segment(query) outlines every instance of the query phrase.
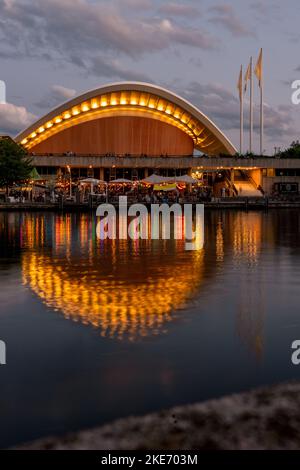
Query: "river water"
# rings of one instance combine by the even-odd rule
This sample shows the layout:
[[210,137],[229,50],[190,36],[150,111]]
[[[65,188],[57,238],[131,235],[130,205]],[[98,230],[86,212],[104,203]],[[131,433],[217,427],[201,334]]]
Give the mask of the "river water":
[[147,413],[175,405],[194,402],[299,377],[300,368],[291,363],[291,343],[300,337],[300,241],[300,210],[256,212],[206,210],[205,216],[205,242],[203,250],[187,251],[183,240],[98,240],[96,236],[96,218],[90,214],[20,213],[0,213],[0,339],[6,342],[7,364],[0,366],[0,448],[48,435],[55,435],[105,423],[116,418]]

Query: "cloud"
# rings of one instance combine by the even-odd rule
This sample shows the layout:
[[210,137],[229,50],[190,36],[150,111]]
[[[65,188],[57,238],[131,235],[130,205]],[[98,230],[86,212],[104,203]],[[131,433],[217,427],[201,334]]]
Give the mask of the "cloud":
[[208,9],[214,16],[208,20],[210,22],[214,24],[218,24],[222,26],[230,32],[233,36],[238,37],[244,37],[255,36],[255,34],[244,25],[236,15],[232,6],[227,4],[223,4],[221,5],[217,5]]
[[25,107],[21,106],[17,106],[10,103],[0,104],[0,129],[1,133],[12,135],[16,134],[31,124],[36,120],[36,116],[27,111]]
[[195,7],[191,5],[180,3],[169,2],[164,4],[159,8],[159,12],[167,15],[174,16],[178,16],[192,18],[196,17],[200,15],[200,11]]
[[53,93],[58,97],[61,98],[69,99],[75,96],[76,92],[76,90],[64,87],[64,86],[57,85],[53,85],[51,88]]
[[151,0],[120,0],[119,5],[120,3],[120,7],[127,8],[131,8],[135,10],[147,10],[152,8],[152,4]]
[[290,87],[288,88],[291,89],[292,83],[296,80],[298,79],[296,78],[292,79],[284,79],[280,80],[280,83],[286,87]]
[[278,21],[281,17],[280,12],[280,4],[276,4],[276,2],[272,1],[267,2],[266,0],[259,0],[250,4],[250,9],[254,14],[256,19],[260,20],[261,21],[266,24],[271,22],[269,21],[274,19]]
[[35,105],[40,108],[52,108],[64,101],[68,100],[72,98],[76,95],[76,90],[64,87],[64,86],[57,85],[53,85],[50,90],[49,93],[40,100]]
[[187,28],[180,27],[170,20],[169,19],[165,19],[160,21],[159,28],[160,32],[166,35],[166,36],[170,42],[170,45],[179,44],[209,50],[215,48],[217,45],[217,41],[208,34],[191,27]]
[[188,100],[194,104],[211,119],[216,122],[219,127],[224,130],[239,128],[239,108],[238,99],[221,85],[215,83],[207,84],[203,84],[196,82],[191,82],[186,88],[184,95]]
[[98,56],[92,61],[91,65],[87,65],[88,69],[93,73],[98,76],[103,77],[107,77],[119,79],[127,81],[143,81],[147,82],[151,81],[149,77],[145,74],[138,72],[123,66],[118,59],[113,59],[101,56],[102,57]]
[[259,0],[250,4],[250,10],[251,8],[254,12],[264,16],[269,14],[269,13],[272,8],[270,5],[267,5],[265,0],[263,1]]
[[196,57],[197,58],[193,57],[192,57],[189,59],[189,63],[197,67],[202,67],[203,65],[201,59]]
[[41,57],[45,54],[53,60],[58,59],[72,62],[73,58],[84,57],[91,58],[100,52],[126,55],[136,59],[147,53],[152,53],[164,50],[177,45],[209,49],[216,47],[216,40],[204,30],[194,27],[187,28],[176,21],[148,15],[142,18],[131,15],[122,14],[117,3],[99,1],[93,4],[87,0],[28,0],[19,1],[15,0],[0,0],[0,54],[12,57]]
[[265,132],[267,136],[274,137],[284,137],[286,136],[293,137],[299,133],[296,128],[293,113],[291,107],[293,106],[285,105],[280,105],[276,108],[272,107],[265,103],[264,122],[265,120]]
[[[221,85],[212,83],[204,85],[196,82],[191,82],[185,89],[184,97],[194,104],[212,120],[224,131],[234,130],[238,130],[240,125],[239,116],[239,99]],[[265,134],[269,137],[294,137],[297,133],[294,118],[290,106],[281,105],[276,108],[265,103]],[[254,130],[259,133],[259,111],[258,106],[254,109],[255,115],[255,125]],[[249,102],[245,101],[245,129],[247,129],[248,121],[247,117],[249,112]]]

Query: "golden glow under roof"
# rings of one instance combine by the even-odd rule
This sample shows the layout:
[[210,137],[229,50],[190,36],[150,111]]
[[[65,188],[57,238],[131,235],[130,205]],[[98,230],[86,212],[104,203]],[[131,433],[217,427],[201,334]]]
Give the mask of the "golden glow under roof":
[[233,154],[237,151],[232,144],[208,117],[187,101],[167,90],[150,84],[126,82],[106,86],[80,96],[55,109],[16,137],[16,140],[29,150],[53,135],[65,129],[87,121],[115,115],[140,116],[160,120],[179,128],[193,139],[195,148],[207,154]]

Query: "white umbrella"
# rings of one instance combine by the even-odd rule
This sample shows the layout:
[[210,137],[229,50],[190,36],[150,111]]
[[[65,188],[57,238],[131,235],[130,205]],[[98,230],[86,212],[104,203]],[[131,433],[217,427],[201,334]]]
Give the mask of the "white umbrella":
[[165,183],[170,181],[168,177],[161,176],[154,174],[152,174],[152,175],[142,180],[143,183],[154,184],[158,184]]
[[132,184],[134,183],[134,181],[122,178],[118,179],[110,181],[110,184],[115,184],[116,182],[116,184],[120,183],[121,185],[121,183]]
[[107,183],[105,181],[93,178],[87,178],[80,181],[80,184],[90,184],[91,186],[91,193],[93,196],[94,192],[94,185],[104,184],[107,185]]
[[79,181],[81,182],[79,183],[91,184],[95,185],[100,184],[108,184],[105,181],[93,178],[87,178]]
[[198,183],[198,180],[186,174],[187,175],[185,175],[178,177],[175,178],[175,182],[191,184],[195,184]]

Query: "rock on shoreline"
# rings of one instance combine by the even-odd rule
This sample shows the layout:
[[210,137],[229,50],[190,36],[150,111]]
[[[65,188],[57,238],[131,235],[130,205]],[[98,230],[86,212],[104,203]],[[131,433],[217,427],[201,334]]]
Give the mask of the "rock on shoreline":
[[294,382],[259,389],[197,404],[182,406],[140,417],[131,417],[119,420],[101,427],[69,434],[63,437],[50,437],[20,446],[17,449],[76,450],[194,450],[245,449],[300,449],[300,382]]

